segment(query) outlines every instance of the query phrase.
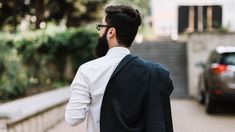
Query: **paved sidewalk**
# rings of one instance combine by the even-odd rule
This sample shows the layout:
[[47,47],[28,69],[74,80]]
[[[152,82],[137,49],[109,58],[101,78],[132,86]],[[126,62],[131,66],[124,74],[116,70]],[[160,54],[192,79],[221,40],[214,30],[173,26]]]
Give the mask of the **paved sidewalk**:
[[[215,115],[210,115],[206,114],[205,109],[202,105],[198,104],[195,100],[186,99],[182,100],[173,99],[175,100],[172,100],[172,114],[173,118],[174,132],[235,132],[235,124],[234,126],[235,120],[235,112],[229,113],[219,113]],[[64,121],[57,126],[49,131],[47,132],[86,132],[85,127],[85,122],[82,124],[78,126],[70,128]]]
[[71,127],[64,121],[60,123],[56,126],[48,131],[49,132],[86,132],[86,121],[85,121],[81,124],[77,126],[73,127]]

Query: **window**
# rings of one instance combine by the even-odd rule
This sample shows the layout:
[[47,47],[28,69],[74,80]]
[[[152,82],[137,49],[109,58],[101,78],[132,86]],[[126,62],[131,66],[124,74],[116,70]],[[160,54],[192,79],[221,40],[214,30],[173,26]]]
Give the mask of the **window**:
[[235,65],[235,53],[225,53],[222,55],[221,64],[231,65]]

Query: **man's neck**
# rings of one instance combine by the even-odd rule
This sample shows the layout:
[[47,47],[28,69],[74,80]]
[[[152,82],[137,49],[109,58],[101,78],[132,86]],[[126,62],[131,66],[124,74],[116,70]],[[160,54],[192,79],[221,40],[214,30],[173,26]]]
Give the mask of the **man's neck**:
[[129,49],[131,48],[124,45],[116,44],[117,45],[110,46],[109,49],[116,47],[121,47]]

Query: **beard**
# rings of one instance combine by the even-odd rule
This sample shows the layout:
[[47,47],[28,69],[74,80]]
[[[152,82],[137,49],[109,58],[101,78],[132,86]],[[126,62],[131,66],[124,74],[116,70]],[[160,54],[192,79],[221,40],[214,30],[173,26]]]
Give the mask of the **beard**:
[[106,38],[107,32],[106,30],[105,32],[102,36],[98,38],[98,42],[95,49],[95,55],[97,58],[105,56],[109,49],[108,42]]

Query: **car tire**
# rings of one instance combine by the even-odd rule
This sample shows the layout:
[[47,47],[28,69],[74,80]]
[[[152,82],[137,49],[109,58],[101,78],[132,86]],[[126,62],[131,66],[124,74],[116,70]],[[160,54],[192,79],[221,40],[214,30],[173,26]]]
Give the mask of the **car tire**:
[[214,99],[213,99],[211,94],[210,93],[206,93],[205,100],[205,105],[206,111],[208,114],[212,114],[216,113],[216,108]]

